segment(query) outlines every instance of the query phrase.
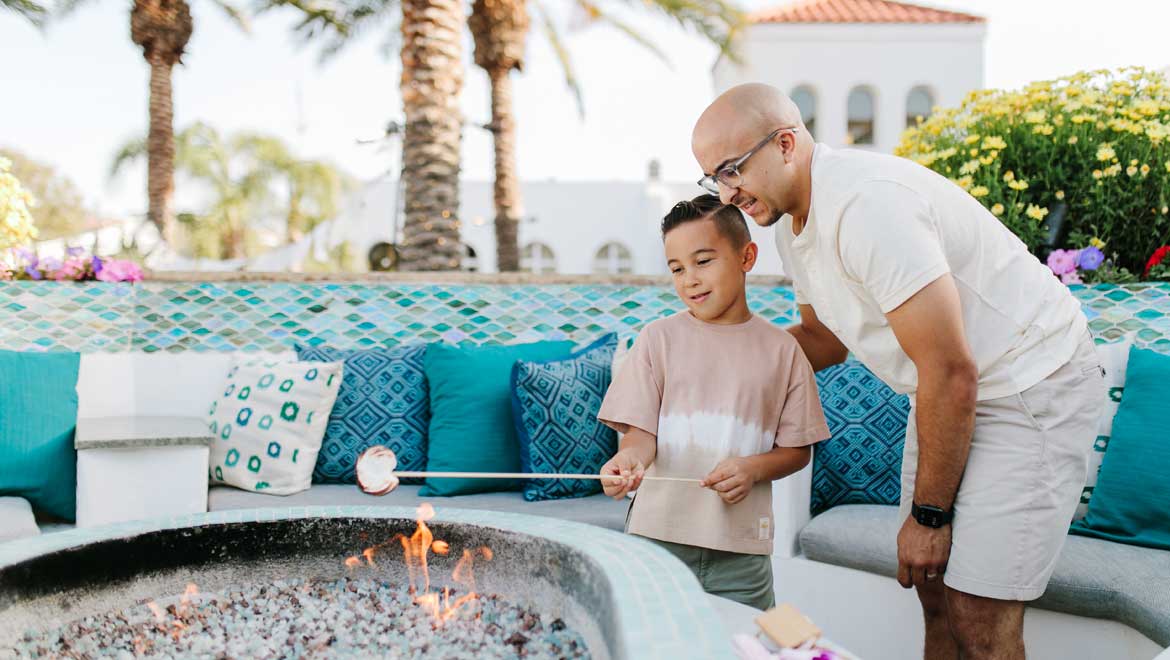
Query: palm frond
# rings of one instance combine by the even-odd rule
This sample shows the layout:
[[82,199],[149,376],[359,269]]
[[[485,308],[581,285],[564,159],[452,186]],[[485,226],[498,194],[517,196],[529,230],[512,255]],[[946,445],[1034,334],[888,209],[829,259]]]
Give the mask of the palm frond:
[[373,27],[393,25],[393,18],[399,8],[397,0],[258,0],[256,12],[260,12],[283,7],[295,9],[302,14],[302,18],[292,29],[307,42],[317,42],[323,40],[320,59],[326,62],[352,42],[363,36]]
[[596,22],[606,24],[618,30],[637,43],[651,52],[669,67],[673,67],[667,55],[651,41],[640,33],[632,26],[611,13],[606,11],[590,0],[576,0],[577,4],[586,12],[590,22]]
[[44,6],[32,0],[0,0],[0,6],[21,15],[31,23],[38,28],[43,28],[48,12]]
[[542,3],[536,0],[534,4],[541,28],[552,47],[565,76],[567,84],[574,96],[577,105],[579,117],[584,119],[585,111],[582,92],[576,76],[568,49],[565,44],[555,23]]
[[124,168],[130,163],[146,156],[146,138],[136,138],[127,141],[118,149],[111,163],[108,177],[111,181],[118,176]]
[[246,12],[232,4],[227,0],[212,0],[214,4],[220,8],[229,18],[233,22],[245,33],[251,33],[251,27],[250,18]]
[[745,13],[731,0],[621,0],[626,4],[635,6],[641,9],[650,9],[669,17],[683,27],[697,32],[720,49],[721,54],[736,62],[740,61],[735,40],[746,21]]

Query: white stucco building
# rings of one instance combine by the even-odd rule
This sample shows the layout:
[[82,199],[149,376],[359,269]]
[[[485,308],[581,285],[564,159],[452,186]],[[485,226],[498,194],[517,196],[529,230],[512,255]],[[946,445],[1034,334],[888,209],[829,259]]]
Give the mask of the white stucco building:
[[750,16],[751,24],[741,35],[739,65],[725,58],[718,60],[713,71],[716,94],[743,82],[763,82],[777,87],[795,99],[814,138],[831,146],[856,146],[890,153],[897,144],[903,131],[919,115],[928,115],[932,106],[957,106],[968,92],[984,86],[984,43],[987,23],[982,17],[886,0],[807,0],[757,12]]

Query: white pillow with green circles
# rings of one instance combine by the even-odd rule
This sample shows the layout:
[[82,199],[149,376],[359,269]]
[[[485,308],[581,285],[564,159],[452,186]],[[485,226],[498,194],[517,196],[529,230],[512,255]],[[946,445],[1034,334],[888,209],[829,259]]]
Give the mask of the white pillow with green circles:
[[329,417],[342,381],[343,362],[293,362],[245,360],[237,357],[209,410],[209,425],[214,438],[210,447],[209,478],[211,485],[224,484],[251,491],[277,495],[287,495],[308,490]]

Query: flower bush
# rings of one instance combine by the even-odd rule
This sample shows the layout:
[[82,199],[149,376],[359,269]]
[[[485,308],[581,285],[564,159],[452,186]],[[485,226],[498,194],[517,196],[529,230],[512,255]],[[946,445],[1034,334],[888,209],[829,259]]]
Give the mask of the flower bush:
[[34,204],[34,200],[10,171],[11,161],[0,156],[0,250],[29,243],[36,237],[37,233],[32,221],[30,209]]
[[64,259],[50,257],[42,258],[29,249],[14,249],[9,251],[7,256],[0,256],[0,280],[35,280],[78,281],[95,280],[107,282],[137,282],[143,280],[143,271],[137,264],[129,260],[103,259],[96,255],[84,256],[82,248],[69,248]]
[[1067,206],[1068,244],[1084,246],[1095,236],[1110,245],[1112,267],[1139,273],[1156,247],[1170,242],[1170,83],[1162,74],[1135,67],[1116,71],[1094,71],[1032,84],[1018,91],[980,90],[970,93],[959,108],[941,109],[906,132],[895,152],[949,177],[975,197],[1035,251],[1045,240],[1044,220],[1059,202]]

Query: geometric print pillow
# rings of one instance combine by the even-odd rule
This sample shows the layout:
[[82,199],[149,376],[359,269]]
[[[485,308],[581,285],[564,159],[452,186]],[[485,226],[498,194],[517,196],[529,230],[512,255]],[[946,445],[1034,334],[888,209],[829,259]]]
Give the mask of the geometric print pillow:
[[1100,343],[1095,346],[1098,356],[1105,371],[1106,395],[1105,406],[1098,421],[1097,435],[1089,460],[1089,469],[1086,482],[1073,520],[1082,520],[1087,512],[1090,499],[1095,488],[1102,463],[1112,435],[1113,420],[1118,410],[1124,390],[1130,348],[1133,342],[1132,336],[1109,343]]
[[330,412],[341,384],[343,366],[341,362],[308,364],[300,362],[248,361],[236,358],[217,397],[210,405],[209,426],[214,438],[210,447],[209,480],[212,484],[228,484],[245,490],[281,495],[287,495],[307,490],[311,485],[311,477]]
[[822,405],[832,438],[815,445],[810,509],[813,516],[839,504],[899,504],[902,457],[910,405],[907,396],[897,394],[858,361],[850,360],[820,371],[816,375]]
[[[344,361],[344,371],[339,394],[331,412],[313,474],[314,483],[356,483],[355,466],[358,456],[370,446],[382,444],[395,452],[399,471],[422,471],[426,469],[427,432],[430,421],[428,387],[424,369],[425,343],[389,348],[343,350],[327,347],[296,346],[298,359],[308,362],[327,362]],[[403,483],[418,483],[422,480],[403,479]]]
[[[597,415],[611,380],[613,358],[617,345],[617,334],[610,333],[565,359],[542,362],[516,361],[511,375],[513,416],[520,445],[520,461],[523,472],[596,474],[617,450],[617,438],[614,431],[597,420]],[[524,499],[530,501],[582,497],[601,492],[599,480],[530,479],[523,484]]]

